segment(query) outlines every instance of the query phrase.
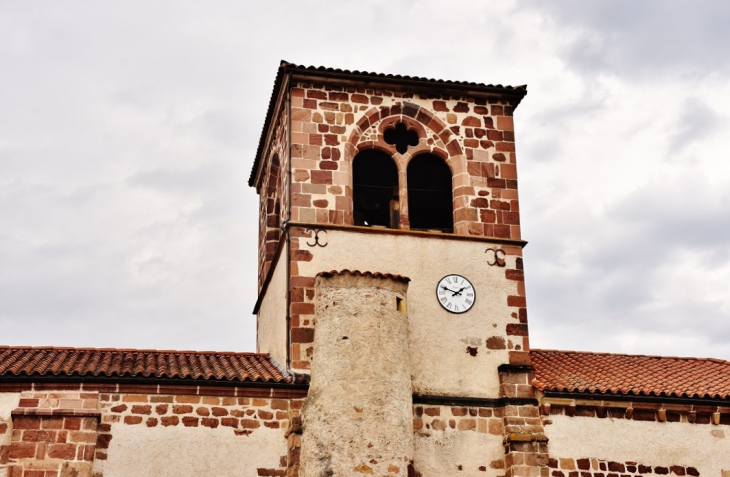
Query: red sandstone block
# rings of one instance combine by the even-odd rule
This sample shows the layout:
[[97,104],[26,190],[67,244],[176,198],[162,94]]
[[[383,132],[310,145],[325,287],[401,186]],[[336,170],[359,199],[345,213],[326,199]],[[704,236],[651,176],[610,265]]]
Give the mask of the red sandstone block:
[[41,420],[36,417],[22,416],[13,416],[13,428],[17,430],[24,429],[40,429],[41,424]]
[[133,405],[131,411],[134,414],[139,414],[150,415],[152,410],[151,405]]
[[39,442],[37,441],[54,442],[57,436],[57,431],[33,430],[26,430],[22,432],[22,441],[27,442]]
[[73,417],[69,417],[64,419],[64,421],[63,428],[67,430],[80,430],[81,428],[82,422],[82,418]]
[[288,474],[286,470],[271,469],[263,468],[257,468],[257,472],[258,476],[269,477],[277,477],[279,476],[284,477]]
[[48,447],[47,455],[51,458],[56,458],[66,460],[74,460],[76,455],[76,445],[72,444],[53,444]]
[[199,422],[199,418],[187,416],[182,418],[182,422],[185,427],[198,427]]
[[32,458],[35,456],[36,446],[34,443],[24,443],[12,442],[7,448],[7,457],[10,459],[15,459]]
[[263,410],[259,410],[258,413],[258,417],[261,419],[266,420],[273,419],[274,416],[273,413]]
[[147,427],[156,427],[159,421],[158,419],[154,417],[151,417],[147,419],[146,423]]
[[[308,343],[313,342],[314,334],[314,328],[292,328],[291,333],[291,339],[293,343]],[[311,305],[311,312],[309,313],[314,313],[314,308],[313,304],[300,304],[303,305]],[[292,308],[293,307],[298,304],[292,304]]]
[[38,407],[39,401],[39,399],[30,399],[24,398],[26,399],[20,399],[19,402],[18,406],[20,407],[27,408],[31,408]]
[[220,419],[221,425],[229,427],[237,428],[238,426],[238,419],[230,417],[224,417]]
[[147,402],[148,400],[148,396],[143,394],[127,394],[122,397],[122,401],[125,402]]
[[470,109],[468,103],[464,102],[458,102],[454,108],[453,109],[454,112],[461,112],[466,113],[470,111]]
[[220,407],[214,407],[213,406],[212,411],[213,416],[217,416],[218,417],[223,416],[227,416],[228,414],[228,410],[224,408]]
[[99,449],[107,449],[109,446],[110,441],[111,441],[113,436],[110,434],[100,434],[97,436],[96,447]]
[[124,423],[128,425],[134,425],[139,424],[142,422],[143,418],[140,416],[125,416],[124,419]]
[[510,295],[512,296],[508,296],[508,306],[525,307],[526,307],[526,298],[521,296],[514,296]]
[[219,424],[219,420],[218,419],[210,418],[201,418],[201,424],[204,426],[211,428],[217,428]]
[[260,427],[260,422],[256,420],[250,419],[242,419],[241,422],[241,427],[245,429],[255,429]]
[[185,414],[192,413],[194,408],[190,405],[174,405],[173,408],[173,413],[176,414]]
[[45,417],[41,419],[41,429],[63,429],[63,423],[64,419],[61,417]]
[[179,422],[179,417],[177,416],[165,416],[161,418],[161,424],[166,427],[170,426],[174,426],[178,424]]
[[158,414],[165,414],[169,408],[169,405],[165,404],[157,404],[159,405],[155,406],[155,412]]
[[77,443],[92,443],[96,442],[96,432],[80,431],[71,431],[69,434],[69,441]]
[[506,325],[506,331],[507,335],[516,336],[528,336],[528,328],[526,324],[513,324],[511,323]]

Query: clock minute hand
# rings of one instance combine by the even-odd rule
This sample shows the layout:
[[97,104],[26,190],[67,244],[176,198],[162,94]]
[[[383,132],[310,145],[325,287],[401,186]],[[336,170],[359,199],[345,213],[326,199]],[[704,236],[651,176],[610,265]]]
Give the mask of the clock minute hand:
[[454,293],[454,291],[442,285],[439,287],[447,291]]
[[467,287],[463,287],[458,290],[459,291],[453,292],[452,290],[448,290],[453,293],[452,297],[453,296],[461,295],[461,292]]

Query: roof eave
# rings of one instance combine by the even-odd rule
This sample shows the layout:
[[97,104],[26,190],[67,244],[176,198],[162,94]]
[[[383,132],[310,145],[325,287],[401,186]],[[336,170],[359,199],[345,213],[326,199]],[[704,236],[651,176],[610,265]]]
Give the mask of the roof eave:
[[476,96],[489,95],[494,95],[511,98],[515,109],[527,93],[527,85],[522,85],[517,87],[494,85],[482,85],[474,83],[458,82],[360,72],[353,72],[326,68],[302,67],[282,60],[278,69],[263,128],[249,180],[249,186],[258,188],[263,163],[262,156],[271,133],[271,126],[280,102],[281,92],[287,76],[294,78],[316,78],[344,83],[371,85],[397,85],[413,91],[434,91]]

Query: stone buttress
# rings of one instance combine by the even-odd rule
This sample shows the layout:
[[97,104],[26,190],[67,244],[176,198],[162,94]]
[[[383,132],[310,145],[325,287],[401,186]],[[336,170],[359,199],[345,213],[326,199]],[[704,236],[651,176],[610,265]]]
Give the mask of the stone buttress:
[[300,476],[349,476],[361,473],[383,476],[406,476],[413,457],[411,368],[408,347],[408,322],[405,306],[408,279],[395,276],[345,271],[321,274],[316,279],[316,309],[317,331],[314,343],[317,358],[313,359],[310,390],[302,412],[303,427]]

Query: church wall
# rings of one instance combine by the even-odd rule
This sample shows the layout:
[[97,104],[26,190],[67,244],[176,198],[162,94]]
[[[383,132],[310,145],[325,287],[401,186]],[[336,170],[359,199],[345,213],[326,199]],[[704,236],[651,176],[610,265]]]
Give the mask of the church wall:
[[103,477],[146,476],[150,477],[211,476],[244,477],[286,475],[286,441],[280,429],[259,429],[250,436],[234,436],[232,429],[221,428],[159,427],[152,428],[118,425],[109,448],[109,460],[103,463]]
[[446,475],[457,475],[467,477],[494,477],[504,475],[503,418],[503,408],[462,407],[429,405],[414,405],[415,456],[414,461],[415,470],[423,477],[438,477]]
[[[204,390],[196,386],[168,386],[144,385],[23,383],[8,385],[14,389],[28,389],[21,392],[0,392],[0,477],[92,477],[142,475],[159,477],[189,475],[274,476],[285,475],[292,460],[286,435],[292,420],[299,417],[305,390],[225,387],[211,387],[206,395],[198,394]],[[138,392],[144,388],[153,393]],[[115,388],[118,392],[103,392]]]
[[99,399],[102,414],[95,466],[95,471],[106,477],[134,475],[164,476],[195,475],[227,475],[236,476],[281,475],[287,468],[287,446],[285,434],[291,416],[298,415],[302,402],[298,400],[187,395],[102,394]]
[[[345,230],[326,230],[319,233],[322,242],[326,241],[326,247],[308,246],[313,240],[305,238],[298,240],[299,256],[307,259],[297,262],[298,277],[292,277],[293,283],[302,283],[322,271],[349,269],[399,274],[410,278],[407,305],[410,335],[401,337],[408,340],[413,372],[413,392],[418,394],[449,395],[495,398],[500,397],[500,384],[497,372],[499,364],[510,362],[510,353],[525,351],[527,343],[521,334],[519,310],[525,295],[520,282],[505,277],[516,270],[521,251],[519,247],[511,247],[484,242],[463,240],[458,243],[438,235],[425,235],[359,233]],[[471,280],[475,287],[477,295],[474,307],[466,314],[452,314],[443,309],[436,298],[436,285],[441,278],[452,273],[459,273]],[[313,353],[311,343],[296,343],[298,336],[311,341],[313,322],[314,304],[293,303],[292,327],[295,357],[298,352],[307,357]],[[506,267],[489,266],[486,248],[502,248],[506,254]],[[518,332],[509,331],[516,327]]]
[[642,475],[701,476],[724,477],[730,472],[730,426],[681,422],[642,421],[608,417],[604,418],[557,415],[551,415],[544,427],[549,443],[551,462],[550,477],[568,477],[572,476],[593,477],[627,475]]
[[287,272],[286,265],[287,255],[285,252],[280,254],[274,269],[267,291],[261,303],[257,317],[257,353],[269,353],[279,366],[285,366],[287,357],[287,327],[286,318],[287,296]]

